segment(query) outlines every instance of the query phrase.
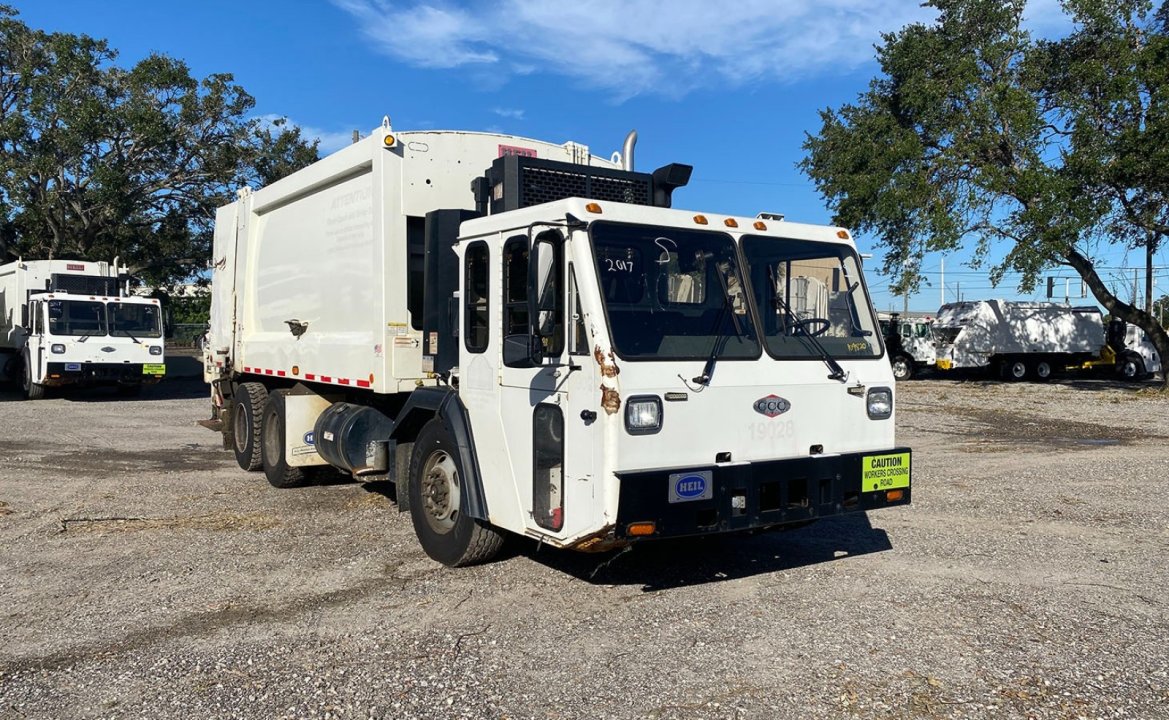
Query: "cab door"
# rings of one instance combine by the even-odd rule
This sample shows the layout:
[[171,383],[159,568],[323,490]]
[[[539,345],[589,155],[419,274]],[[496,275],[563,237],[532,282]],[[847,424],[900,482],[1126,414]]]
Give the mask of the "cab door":
[[[543,357],[528,367],[511,367],[500,363],[501,418],[519,502],[529,533],[568,539],[591,526],[600,500],[594,473],[595,454],[599,446],[594,435],[595,405],[599,394],[594,365],[588,361],[588,348],[576,293],[576,285],[566,240],[560,229],[536,227],[532,235],[511,236],[503,243],[501,264],[503,337],[531,336],[539,324],[544,325],[539,342]],[[532,242],[542,242],[551,252],[543,256],[545,266],[538,284],[531,276]],[[540,292],[541,298],[534,316],[529,298],[531,292]]]

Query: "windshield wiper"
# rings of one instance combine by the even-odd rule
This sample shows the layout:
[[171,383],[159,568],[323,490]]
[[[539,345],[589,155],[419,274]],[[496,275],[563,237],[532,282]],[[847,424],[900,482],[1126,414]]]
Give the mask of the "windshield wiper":
[[724,304],[718,316],[716,325],[717,335],[701,375],[691,379],[695,384],[708,387],[718,357],[730,336],[722,330],[728,310],[730,313],[736,337],[742,337],[742,330],[739,319],[734,312],[733,304],[727,279],[716,263],[715,273],[719,279],[724,295]]
[[809,341],[818,354],[820,359],[824,362],[831,372],[827,378],[843,382],[847,381],[848,374],[839,364],[836,360],[808,330],[804,320],[795,314],[781,296],[776,284],[773,270],[769,265],[768,272],[769,278],[774,294],[776,307],[788,317],[792,319],[797,327],[802,330],[802,334],[798,334],[794,336]]
[[[129,330],[122,329],[119,331],[125,334],[124,335],[130,338],[136,343],[141,344],[141,341],[128,331]],[[111,335],[113,335],[114,330],[111,330]]]

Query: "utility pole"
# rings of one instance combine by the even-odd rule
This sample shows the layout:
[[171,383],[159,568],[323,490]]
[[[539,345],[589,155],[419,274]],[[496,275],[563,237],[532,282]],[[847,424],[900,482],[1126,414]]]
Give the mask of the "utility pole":
[[941,303],[942,305],[946,304],[945,292],[944,269],[944,257],[941,260],[941,278],[940,282],[941,290]]

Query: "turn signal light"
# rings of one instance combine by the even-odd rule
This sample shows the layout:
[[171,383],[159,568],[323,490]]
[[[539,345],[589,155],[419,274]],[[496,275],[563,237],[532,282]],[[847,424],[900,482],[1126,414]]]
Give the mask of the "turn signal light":
[[647,522],[638,522],[632,523],[627,526],[627,534],[630,536],[648,536],[654,534],[656,530],[656,526],[655,522],[649,521]]
[[586,211],[596,214],[602,214],[602,210],[601,206],[597,203],[588,203],[585,207]]
[[902,500],[904,496],[904,491],[900,489],[895,490],[891,490],[886,492],[886,502],[894,502]]

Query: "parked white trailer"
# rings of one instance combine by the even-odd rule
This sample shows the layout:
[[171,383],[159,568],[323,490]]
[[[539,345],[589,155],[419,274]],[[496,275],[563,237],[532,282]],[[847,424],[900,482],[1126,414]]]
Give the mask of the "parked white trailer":
[[471,132],[394,132],[387,122],[368,137],[264,189],[241,191],[238,201],[218,210],[214,240],[211,321],[204,362],[215,416],[241,467],[263,471],[275,487],[296,486],[329,464],[357,477],[394,481],[399,509],[410,511],[421,545],[432,558],[452,566],[487,560],[498,550],[505,531],[558,547],[597,551],[648,539],[791,526],[827,516],[910,503],[910,449],[895,444],[893,381],[851,236],[839,228],[671,209],[672,191],[688,182],[690,167],[674,164],[647,174],[633,171],[633,134],[611,160],[593,156],[584,145]]
[[0,266],[0,378],[19,382],[27,399],[42,399],[46,388],[73,385],[114,385],[124,394],[136,394],[144,384],[157,383],[165,374],[163,310],[158,299],[130,296],[124,293],[124,276],[120,277],[117,264],[71,260],[44,260],[40,261],[18,261]]
[[1097,358],[1105,343],[1104,324],[1100,310],[1094,306],[1073,307],[1065,304],[1042,302],[1016,302],[1001,300],[982,300],[946,304],[939,309],[933,328],[937,351],[937,367],[942,370],[969,368],[987,368],[998,371],[1003,378],[1013,380],[1033,379],[1045,380],[1066,366],[1081,364]]

